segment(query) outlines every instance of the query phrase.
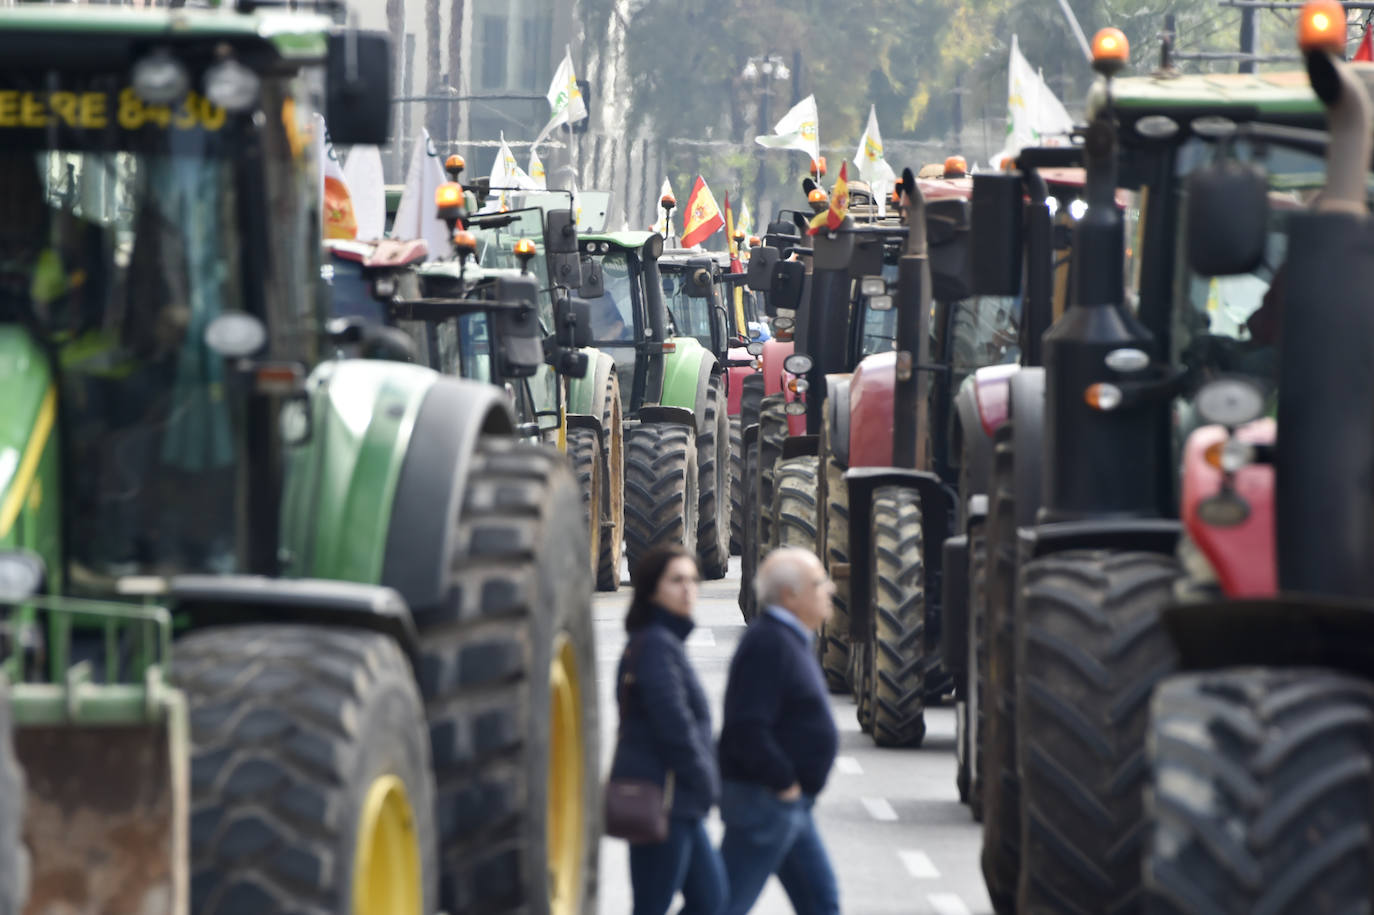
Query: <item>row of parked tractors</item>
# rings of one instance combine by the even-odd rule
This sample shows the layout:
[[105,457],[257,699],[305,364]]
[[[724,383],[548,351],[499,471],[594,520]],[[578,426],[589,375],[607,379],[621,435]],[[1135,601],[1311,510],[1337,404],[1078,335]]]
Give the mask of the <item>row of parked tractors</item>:
[[1344,62],[1346,15],[1339,3],[1315,1],[1299,17],[1306,73],[1186,77],[1171,69],[1167,43],[1153,75],[1118,79],[1128,48],[1117,30],[1098,33],[1087,123],[1070,146],[1026,149],[1003,171],[953,181],[902,176],[899,217],[874,219],[860,189],[846,223],[809,241],[794,236],[784,213],[765,240],[779,250],[769,307],[793,339],[765,344],[760,412],[744,414],[746,532],[744,566],[780,542],[816,549],[837,583],[836,614],[817,646],[831,689],[854,691],[860,724],[880,745],[919,746],[924,702],[954,693],[960,796],[983,826],[982,872],[997,912],[1338,912],[1367,909],[1374,895],[1368,862],[1374,849],[1374,518],[1374,311],[1370,307],[1371,65]]

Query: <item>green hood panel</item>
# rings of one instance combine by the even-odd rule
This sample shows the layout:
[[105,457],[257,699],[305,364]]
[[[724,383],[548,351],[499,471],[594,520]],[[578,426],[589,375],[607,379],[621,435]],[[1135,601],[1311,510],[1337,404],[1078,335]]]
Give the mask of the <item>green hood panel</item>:
[[379,360],[341,360],[321,364],[308,381],[312,433],[307,443],[289,453],[283,506],[282,547],[288,552],[287,575],[372,583],[380,581],[391,509],[397,482],[419,408],[439,374],[426,368]]
[[[665,406],[678,407],[698,412],[698,408],[704,409],[704,401],[705,385],[709,380],[710,367],[715,364],[715,356],[702,346],[695,337],[672,337],[670,341],[676,344],[675,350],[665,355],[663,394],[660,403]],[[703,420],[698,414],[698,424]]]
[[25,330],[13,325],[0,325],[0,408],[0,547],[23,546],[40,554],[60,578],[60,535],[59,438],[57,424],[57,398],[47,358]]

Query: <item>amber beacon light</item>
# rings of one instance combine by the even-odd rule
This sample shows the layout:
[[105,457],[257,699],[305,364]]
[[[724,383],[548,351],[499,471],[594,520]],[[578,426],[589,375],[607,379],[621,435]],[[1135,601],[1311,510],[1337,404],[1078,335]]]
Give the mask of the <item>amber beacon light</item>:
[[1343,58],[1346,46],[1346,15],[1343,5],[1335,0],[1310,0],[1301,8],[1298,30],[1299,47],[1305,52],[1325,51]]
[[1113,73],[1125,67],[1129,60],[1129,43],[1122,31],[1115,28],[1104,28],[1097,32],[1092,41],[1092,52],[1094,67],[1100,71]]

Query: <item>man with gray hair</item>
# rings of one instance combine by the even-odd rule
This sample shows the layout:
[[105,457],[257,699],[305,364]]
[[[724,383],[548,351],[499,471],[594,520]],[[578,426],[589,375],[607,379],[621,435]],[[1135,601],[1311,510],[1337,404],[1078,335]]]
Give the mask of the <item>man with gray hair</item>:
[[755,903],[770,875],[777,873],[797,915],[838,915],[838,885],[811,813],[833,763],[839,742],[824,677],[813,649],[815,634],[831,614],[834,588],[817,556],[800,548],[780,548],[763,560],[753,584],[762,609],[740,642],[730,666],[719,747],[722,790],[720,809],[726,827],[721,852],[731,887],[727,915],[745,915]]

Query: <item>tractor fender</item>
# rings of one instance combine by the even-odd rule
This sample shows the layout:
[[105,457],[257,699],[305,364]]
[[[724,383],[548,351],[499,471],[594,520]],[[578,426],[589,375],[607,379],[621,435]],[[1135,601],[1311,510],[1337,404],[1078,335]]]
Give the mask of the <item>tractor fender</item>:
[[588,356],[588,365],[586,373],[581,377],[568,377],[567,402],[566,413],[570,416],[575,414],[597,417],[598,423],[605,411],[604,397],[607,383],[615,368],[614,360],[610,355],[594,348],[585,348],[579,351]]
[[1181,603],[1163,610],[1163,625],[1178,650],[1181,670],[1201,671],[1229,667],[1325,667],[1343,670],[1366,680],[1374,666],[1374,606],[1354,600],[1312,594]]
[[851,420],[851,434],[849,450],[849,467],[887,467],[893,464],[893,429],[896,353],[892,351],[868,356],[861,361],[853,374],[849,388]]
[[1014,483],[1016,498],[1017,526],[1022,529],[1034,525],[1041,502],[1042,479],[1044,393],[1044,369],[1027,367],[1011,375],[1009,387],[1008,418],[1011,422],[1015,458]]
[[685,408],[672,406],[654,405],[641,407],[638,416],[639,422],[648,424],[657,423],[669,423],[688,426],[695,434],[697,430],[697,420],[694,412]]
[[695,417],[695,427],[698,434],[705,433],[705,409],[708,390],[712,377],[720,373],[720,367],[714,355],[692,337],[678,337],[672,339],[676,346],[666,359],[663,389],[663,395],[660,402],[662,406],[681,408],[691,411]]
[[951,448],[951,453],[960,463],[960,473],[969,491],[961,492],[961,526],[966,528],[969,500],[977,495],[987,495],[989,491],[994,445],[993,438],[984,425],[977,404],[975,375],[964,380],[955,398]]
[[[1180,516],[1190,540],[1196,545],[1215,572],[1223,594],[1231,598],[1271,597],[1277,593],[1277,553],[1274,514],[1275,467],[1271,464],[1252,464],[1242,468],[1233,475],[1234,491],[1248,507],[1248,513],[1240,523],[1225,527],[1208,524],[1199,517],[1199,505],[1221,491],[1222,472],[1207,462],[1205,455],[1209,447],[1224,442],[1228,436],[1224,427],[1212,425],[1199,428],[1190,435],[1184,449]],[[1274,443],[1278,424],[1267,418],[1237,429],[1236,439],[1253,444]]]
[[[386,534],[398,504],[398,490],[411,444],[433,433],[426,430],[434,423],[452,423],[454,436],[460,435],[467,413],[498,412],[500,429],[514,428],[507,396],[496,387],[447,378],[430,369],[391,361],[349,359],[325,361],[313,371],[306,385],[307,432],[300,443],[286,448],[279,549],[284,553],[283,576],[381,583],[387,550]],[[444,391],[462,390],[462,395],[444,398],[452,404],[448,414],[437,415],[432,404],[442,386]],[[433,506],[437,495],[431,488],[423,505]],[[416,606],[411,594],[402,591],[408,603]],[[457,460],[451,460],[446,471],[451,474]]]
[[602,432],[602,424],[599,416],[587,414],[576,414],[570,413],[566,415],[566,425],[569,430],[579,428],[592,429],[600,439]]
[[1183,527],[1176,519],[1136,518],[1109,518],[1056,522],[1018,530],[1020,554],[1027,559],[1070,550],[1092,549],[1151,552],[1173,556]]
[[852,374],[830,374],[826,376],[827,391],[826,408],[829,421],[829,456],[834,458],[841,467],[849,467],[850,439],[850,389]]
[[998,428],[1006,422],[1010,407],[1010,379],[1021,371],[1021,366],[1013,363],[979,368],[972,375],[974,404],[978,421],[987,436],[991,439]]
[[460,513],[472,455],[482,435],[513,435],[513,420],[505,397],[499,389],[475,381],[445,377],[433,386],[421,407],[406,447],[387,527],[385,558],[379,582],[396,589],[410,608],[428,609],[446,600],[452,585],[449,559],[455,553],[456,520]]
[[921,498],[927,620],[938,620],[941,597],[940,588],[944,541],[952,534],[957,497],[953,489],[935,473],[889,467],[849,469],[844,476],[849,493],[850,623],[851,639],[858,641],[868,637],[872,620],[872,599],[870,583],[874,568],[874,559],[870,537],[873,494],[879,487],[893,485],[915,489]]
[[942,604],[943,618],[940,642],[944,668],[954,676],[957,689],[964,689],[969,657],[968,595],[969,587],[969,538],[966,533],[946,539],[942,548],[943,598]]
[[271,622],[290,622],[320,625],[342,625],[382,633],[395,639],[418,672],[419,636],[411,611],[402,596],[395,589],[374,584],[318,579],[286,579],[247,575],[184,575],[171,577],[167,590],[175,613],[188,621],[191,628]]

